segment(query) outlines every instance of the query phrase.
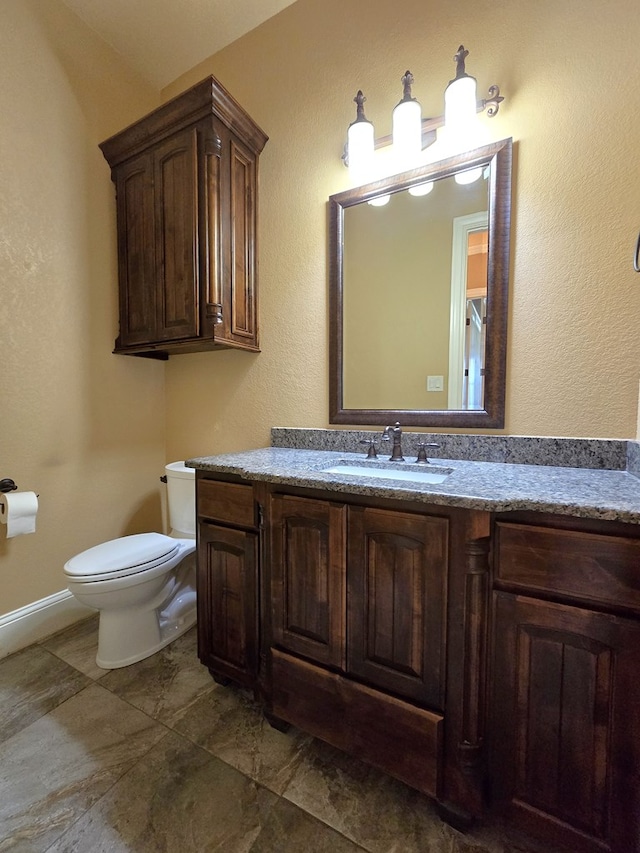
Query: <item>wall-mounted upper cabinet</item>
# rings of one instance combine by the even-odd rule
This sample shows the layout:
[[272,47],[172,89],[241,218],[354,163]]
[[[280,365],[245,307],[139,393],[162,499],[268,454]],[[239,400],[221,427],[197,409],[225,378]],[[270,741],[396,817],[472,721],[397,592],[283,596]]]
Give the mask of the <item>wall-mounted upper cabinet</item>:
[[117,219],[120,331],[113,352],[165,359],[171,354],[232,347],[258,352],[257,233],[257,184],[258,158],[268,138],[212,75],[174,99],[99,145],[111,168],[117,196]]

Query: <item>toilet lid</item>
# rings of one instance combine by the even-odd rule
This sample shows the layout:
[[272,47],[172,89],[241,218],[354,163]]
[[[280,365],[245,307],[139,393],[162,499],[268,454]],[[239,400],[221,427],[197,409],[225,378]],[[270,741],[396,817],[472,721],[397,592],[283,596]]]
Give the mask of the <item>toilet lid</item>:
[[145,533],[127,536],[106,542],[88,549],[73,557],[65,564],[64,571],[68,576],[78,579],[104,579],[108,577],[129,575],[149,569],[169,561],[178,551],[179,545],[176,540],[158,533]]

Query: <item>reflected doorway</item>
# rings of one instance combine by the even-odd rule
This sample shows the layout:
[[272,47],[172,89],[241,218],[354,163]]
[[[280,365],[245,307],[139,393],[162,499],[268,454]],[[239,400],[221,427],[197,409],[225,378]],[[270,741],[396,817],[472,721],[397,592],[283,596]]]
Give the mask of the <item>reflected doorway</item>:
[[448,403],[449,409],[464,410],[482,409],[484,404],[484,361],[485,353],[488,256],[488,211],[455,218],[453,223],[451,298],[451,312]]

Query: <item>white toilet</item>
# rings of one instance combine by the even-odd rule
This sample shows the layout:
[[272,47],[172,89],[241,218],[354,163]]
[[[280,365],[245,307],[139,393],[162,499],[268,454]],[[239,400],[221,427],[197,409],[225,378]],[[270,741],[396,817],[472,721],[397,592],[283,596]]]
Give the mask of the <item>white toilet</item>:
[[93,547],[71,558],[63,567],[70,592],[82,603],[100,611],[98,650],[96,660],[99,667],[109,669],[127,666],[148,657],[188,630],[196,621],[195,557],[195,471],[178,461],[165,466],[170,534],[146,533],[121,537]]

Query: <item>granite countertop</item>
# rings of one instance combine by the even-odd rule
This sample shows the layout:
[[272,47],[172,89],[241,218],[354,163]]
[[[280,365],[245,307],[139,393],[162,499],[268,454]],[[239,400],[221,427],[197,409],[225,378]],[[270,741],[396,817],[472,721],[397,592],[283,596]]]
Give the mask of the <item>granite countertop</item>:
[[255,450],[189,459],[185,464],[199,469],[236,475],[248,481],[265,481],[293,486],[324,489],[329,492],[409,500],[424,503],[455,506],[495,512],[523,510],[565,514],[578,517],[622,521],[640,525],[640,478],[627,471],[474,461],[455,459],[432,459],[430,465],[416,465],[412,462],[398,463],[407,469],[428,470],[451,469],[449,476],[440,485],[336,473],[323,473],[324,469],[341,462],[374,467],[386,467],[388,456],[381,457],[377,463],[367,461],[363,453],[271,447]]

